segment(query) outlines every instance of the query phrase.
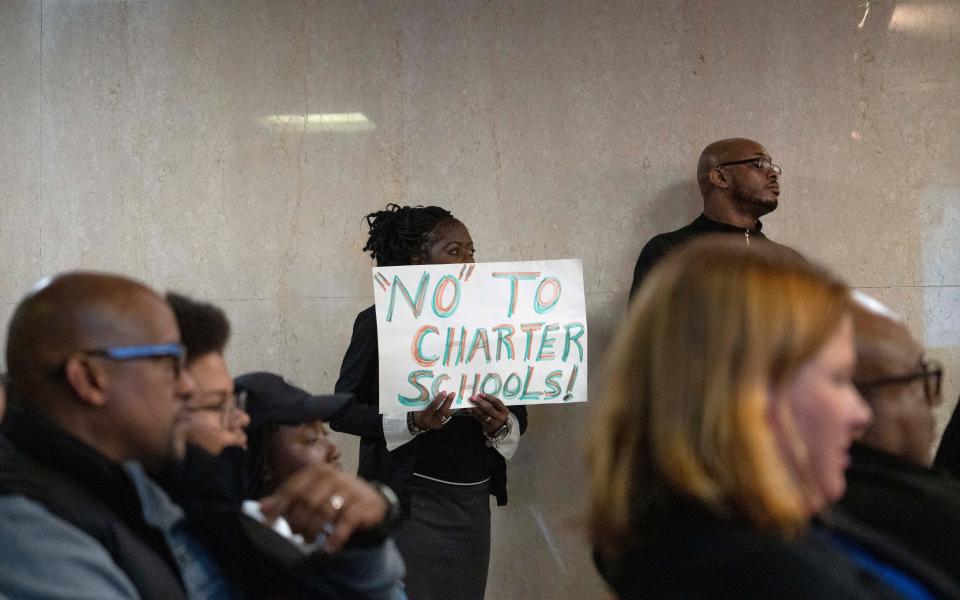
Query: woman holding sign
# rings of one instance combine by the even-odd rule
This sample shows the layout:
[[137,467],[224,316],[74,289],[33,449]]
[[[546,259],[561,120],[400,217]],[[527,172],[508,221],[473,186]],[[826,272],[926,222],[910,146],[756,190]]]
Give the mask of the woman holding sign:
[[[353,393],[356,399],[330,419],[331,429],[361,436],[358,475],[390,485],[399,495],[404,515],[395,537],[407,566],[407,590],[411,600],[483,599],[490,553],[490,519],[488,495],[495,495],[499,506],[506,503],[506,459],[512,458],[528,420],[525,407],[506,407],[497,397],[482,393],[470,398],[473,408],[451,411],[455,393],[441,391],[424,409],[404,414],[379,415],[378,346],[375,308],[371,307],[358,314],[336,386],[336,393]],[[473,263],[474,246],[466,226],[440,207],[391,206],[366,216],[370,236],[364,248],[380,266]]]

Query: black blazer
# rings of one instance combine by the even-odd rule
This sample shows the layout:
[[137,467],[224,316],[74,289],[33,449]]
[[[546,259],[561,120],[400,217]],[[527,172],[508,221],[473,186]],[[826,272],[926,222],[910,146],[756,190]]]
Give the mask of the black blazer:
[[[392,452],[387,451],[379,409],[379,363],[375,307],[371,306],[358,314],[354,325],[352,337],[343,361],[339,378],[335,387],[335,393],[352,393],[356,398],[331,417],[329,424],[333,430],[360,436],[358,475],[366,479],[380,481],[395,489],[405,513],[409,512],[409,484],[416,466],[417,447],[430,433],[423,434]],[[494,449],[487,448],[494,460],[495,466],[490,483],[490,493],[497,498],[498,506],[507,503],[505,459]],[[510,411],[518,418],[521,434],[527,428],[527,412],[524,406],[509,406]]]

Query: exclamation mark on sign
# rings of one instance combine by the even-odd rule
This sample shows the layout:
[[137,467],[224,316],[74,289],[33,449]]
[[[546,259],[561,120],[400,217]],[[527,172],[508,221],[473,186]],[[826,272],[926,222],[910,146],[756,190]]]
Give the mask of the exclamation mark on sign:
[[563,397],[564,401],[570,400],[573,396],[572,391],[577,378],[578,372],[578,366],[574,364],[571,374],[570,378],[567,385],[566,392]]

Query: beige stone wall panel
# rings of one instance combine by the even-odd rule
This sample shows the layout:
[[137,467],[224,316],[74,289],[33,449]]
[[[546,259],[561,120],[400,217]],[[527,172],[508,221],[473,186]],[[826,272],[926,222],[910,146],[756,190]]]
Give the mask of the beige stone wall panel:
[[[3,248],[0,317],[7,318],[16,300],[42,275],[79,267],[118,271],[221,304],[235,323],[229,358],[237,371],[271,368],[316,391],[332,390],[356,313],[372,302],[363,215],[390,202],[444,205],[469,225],[482,260],[582,257],[591,330],[592,389],[599,394],[602,353],[622,317],[635,258],[649,236],[687,224],[701,209],[693,172],[699,150],[713,139],[736,135],[758,138],[783,168],[781,207],[764,221],[769,236],[829,265],[853,284],[890,304],[948,367],[940,425],[944,427],[960,387],[960,252],[960,132],[959,9],[950,2],[823,0],[796,3],[700,0],[553,2],[219,0],[77,1],[15,0],[0,3],[0,239]],[[585,501],[579,446],[592,405],[533,407],[529,432],[511,466],[511,504],[493,511],[494,546],[488,599],[604,598],[574,518]],[[302,115],[355,112],[370,119],[364,131],[332,131],[306,123]],[[349,469],[355,464],[356,439],[340,435]]]

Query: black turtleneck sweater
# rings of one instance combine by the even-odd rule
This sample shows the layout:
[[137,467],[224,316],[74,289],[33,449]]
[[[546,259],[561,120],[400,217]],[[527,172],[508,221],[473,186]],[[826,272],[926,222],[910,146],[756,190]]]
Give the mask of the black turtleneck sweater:
[[[636,264],[630,294],[631,299],[646,276],[656,263],[673,250],[691,239],[703,235],[714,233],[724,233],[740,235],[748,245],[752,240],[761,240],[765,243],[774,244],[782,248],[786,247],[771,241],[762,233],[762,224],[758,219],[756,228],[748,229],[711,220],[702,214],[691,223],[677,230],[657,235],[650,239],[642,250]],[[791,253],[795,251],[788,249]]]

